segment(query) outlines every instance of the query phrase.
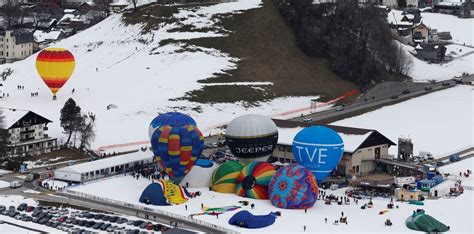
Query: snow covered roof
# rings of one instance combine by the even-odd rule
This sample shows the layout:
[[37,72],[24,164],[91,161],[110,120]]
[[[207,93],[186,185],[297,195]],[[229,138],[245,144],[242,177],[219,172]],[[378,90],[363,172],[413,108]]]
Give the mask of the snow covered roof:
[[437,6],[463,6],[461,5],[465,4],[466,0],[444,0],[435,4]]
[[116,1],[112,3],[108,4],[111,6],[127,6],[131,3],[129,1],[125,0],[119,0],[117,1]]
[[64,21],[68,19],[70,19],[76,17],[72,14],[67,14],[63,15],[63,17],[58,21],[60,22]]
[[76,9],[64,9],[64,13],[72,13],[76,12]]
[[36,42],[40,43],[45,41],[48,40],[57,40],[59,37],[61,33],[61,31],[55,31],[45,32],[41,30],[36,30],[34,33],[34,37]]
[[11,127],[13,125],[29,112],[28,110],[24,110],[5,108],[0,108],[0,112],[1,110],[3,117],[4,115],[4,125],[5,129],[7,129]]
[[152,159],[153,157],[152,153],[148,150],[144,152],[140,151],[129,154],[111,157],[98,160],[79,164],[58,169],[55,171],[60,171],[76,173],[84,173],[103,169],[117,166],[132,163],[138,161]]
[[[359,148],[358,147],[372,134],[372,130],[362,135],[348,134],[346,134],[338,132],[342,139],[343,139],[344,145],[344,152],[351,153],[352,153]],[[299,131],[303,129],[303,127],[297,127],[295,128],[279,128],[278,131],[279,135],[278,140],[278,144],[285,145],[292,145],[293,140],[296,135]]]

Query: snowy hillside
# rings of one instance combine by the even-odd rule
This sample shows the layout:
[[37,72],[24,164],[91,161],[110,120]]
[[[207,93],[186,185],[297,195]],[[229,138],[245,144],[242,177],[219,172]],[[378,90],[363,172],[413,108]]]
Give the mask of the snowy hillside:
[[[386,107],[354,117],[332,123],[337,125],[375,129],[382,133],[396,143],[399,136],[410,137],[414,144],[414,153],[417,155],[419,151],[429,151],[436,155],[448,153],[473,144],[474,120],[473,113],[474,92],[472,87],[464,85],[452,88],[416,98],[400,103]],[[390,147],[389,153],[396,155],[397,151],[397,147]]]
[[[465,19],[460,18],[450,15],[434,13],[421,13],[422,18],[421,21],[430,28],[439,30],[437,32],[450,32],[453,39],[450,41],[455,44],[447,46],[446,55],[454,57],[454,60],[450,62],[441,64],[430,64],[413,56],[413,67],[409,75],[418,81],[438,80],[446,80],[451,79],[455,76],[459,76],[465,72],[472,74],[474,71],[474,48],[474,31],[473,27],[474,23],[474,19],[471,18]],[[401,11],[397,10],[393,10],[388,13],[388,22],[400,22],[403,16]],[[407,45],[403,46],[409,51],[414,51],[413,47]]]
[[[215,28],[216,19],[213,15],[233,12],[238,13],[248,9],[260,7],[261,0],[239,0],[241,1],[195,8],[194,10],[181,10],[173,16],[180,19],[180,27],[191,24],[198,28],[202,28],[201,32],[189,32],[181,30],[172,30],[177,24],[168,24],[149,33],[142,33],[142,25],[124,25],[119,14],[113,15],[96,25],[76,35],[59,42],[51,47],[64,47],[74,54],[76,61],[76,68],[71,78],[59,92],[57,101],[52,101],[52,95],[35,70],[36,55],[15,63],[0,66],[0,72],[7,68],[11,68],[15,71],[3,84],[3,93],[9,93],[9,97],[0,100],[0,107],[16,108],[32,110],[52,120],[49,126],[49,135],[63,138],[59,124],[59,111],[69,97],[73,97],[85,113],[92,112],[96,114],[97,136],[93,148],[104,145],[148,140],[147,131],[149,122],[160,112],[179,110],[189,114],[195,118],[200,128],[206,133],[215,125],[229,121],[234,117],[246,113],[259,113],[271,115],[308,106],[310,99],[315,97],[305,97],[279,98],[254,108],[244,108],[241,103],[205,105],[182,100],[170,102],[170,99],[180,98],[188,91],[203,87],[197,81],[234,68],[238,59],[214,49],[189,46],[179,43],[173,43],[162,46],[158,43],[165,39],[184,39],[208,37],[221,37],[225,35]],[[237,85],[247,85],[258,90],[263,83],[238,83]],[[113,104],[118,107],[107,111],[108,104]],[[39,92],[39,97],[31,97],[30,92]],[[23,85],[25,90],[18,90],[17,85]]]

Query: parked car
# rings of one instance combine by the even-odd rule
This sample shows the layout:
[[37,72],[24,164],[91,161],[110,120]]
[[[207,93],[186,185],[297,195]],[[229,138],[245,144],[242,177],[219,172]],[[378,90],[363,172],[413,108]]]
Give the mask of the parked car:
[[32,206],[27,206],[25,210],[27,212],[32,212],[35,208]]
[[128,219],[120,217],[120,218],[117,219],[117,223],[120,224],[127,223]]
[[406,94],[410,93],[410,90],[406,89],[402,92],[402,94]]
[[449,159],[452,163],[453,162],[460,161],[460,156],[458,154],[454,154],[450,156]]
[[102,222],[98,222],[91,227],[94,229],[98,229],[105,223]]
[[0,205],[0,212],[2,212],[6,210],[6,207],[4,205]]
[[132,225],[137,227],[143,224],[145,221],[141,220],[137,220],[133,223],[134,224]]
[[391,99],[398,99],[398,96],[397,95],[393,95],[392,94]]
[[311,122],[312,120],[312,118],[304,118],[303,121],[306,122]]
[[26,209],[27,205],[26,203],[23,203],[21,204],[17,207],[18,212],[19,211],[24,211]]
[[442,81],[442,86],[448,86],[451,84],[449,82],[445,81],[443,83]]
[[117,216],[113,216],[109,218],[109,222],[115,223],[115,221],[116,223],[119,217]]
[[9,206],[8,210],[11,211],[15,211],[16,210],[14,206]]
[[433,88],[431,86],[427,86],[426,88],[425,86],[425,91],[431,91]]
[[24,180],[26,181],[24,182],[32,182],[34,179],[34,175],[33,174],[30,174],[26,175],[26,176]]
[[335,111],[343,111],[345,109],[344,105],[340,105],[342,106],[337,106],[335,109]]
[[22,186],[22,182],[17,180],[14,180],[16,181],[12,181],[10,184],[10,187],[13,188],[18,188]]
[[139,226],[141,229],[145,229],[146,227],[149,223],[150,222],[144,222]]

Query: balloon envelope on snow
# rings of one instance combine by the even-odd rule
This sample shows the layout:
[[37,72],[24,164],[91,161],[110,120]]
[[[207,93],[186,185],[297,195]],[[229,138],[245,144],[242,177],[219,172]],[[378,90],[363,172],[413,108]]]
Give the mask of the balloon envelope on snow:
[[236,193],[240,196],[258,199],[268,199],[268,186],[272,176],[275,172],[275,168],[272,164],[264,162],[252,162],[243,168],[236,180]]
[[214,172],[211,179],[212,183],[211,185],[213,190],[217,192],[226,193],[236,193],[236,180],[244,166],[240,163],[236,161],[227,161],[219,166]]
[[318,186],[315,178],[311,171],[304,167],[297,164],[291,164],[280,168],[273,176],[269,185],[269,199],[274,206],[287,209],[306,209],[312,207],[315,203],[318,196]]

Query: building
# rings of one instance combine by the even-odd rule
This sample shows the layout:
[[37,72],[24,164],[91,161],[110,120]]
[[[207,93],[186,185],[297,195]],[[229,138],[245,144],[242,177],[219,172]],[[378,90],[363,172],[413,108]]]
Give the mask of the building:
[[421,59],[424,60],[435,63],[438,63],[445,60],[446,47],[443,45],[431,44],[419,43],[415,48],[416,52],[416,56]]
[[461,18],[467,18],[474,17],[471,15],[472,7],[472,0],[439,0],[441,1],[435,3],[434,6],[434,11],[436,12],[455,15]]
[[79,164],[62,168],[55,170],[54,175],[55,179],[67,181],[80,183],[105,177],[129,171],[136,165],[144,165],[153,163],[153,156],[151,152],[147,150],[146,152],[138,151],[133,153],[101,159],[89,162]]
[[419,23],[413,26],[412,31],[413,42],[416,43],[428,43],[429,35],[429,31],[430,29],[422,22]]
[[378,0],[378,3],[379,5],[383,5],[389,7],[394,8],[398,7],[398,0]]
[[409,190],[402,188],[398,188],[396,189],[394,194],[397,200],[402,201],[414,200],[419,201],[421,197],[421,191],[416,189]]
[[[396,144],[376,130],[355,128],[331,125],[326,126],[338,132],[344,142],[344,153],[339,163],[336,168],[338,174],[343,176],[350,175],[365,175],[374,171],[376,166],[375,159],[389,159],[388,151],[389,147]],[[295,135],[302,129],[317,124],[274,119],[273,120],[279,129],[279,137],[277,146],[272,155],[272,159],[284,163],[292,163],[296,162],[292,151],[292,142]]]
[[44,9],[58,9],[60,7],[61,1],[62,0],[33,0],[33,1],[37,7]]
[[50,120],[32,111],[24,110],[0,108],[5,121],[4,126],[6,128],[1,130],[6,132],[6,146],[7,156],[19,156],[38,155],[44,153],[50,152],[58,148],[56,138],[49,137],[46,132],[48,129],[47,124],[51,122]]
[[33,54],[33,47],[34,39],[33,34],[31,31],[24,29],[16,29],[12,30],[0,30],[0,59],[0,63],[8,63],[23,59]]

